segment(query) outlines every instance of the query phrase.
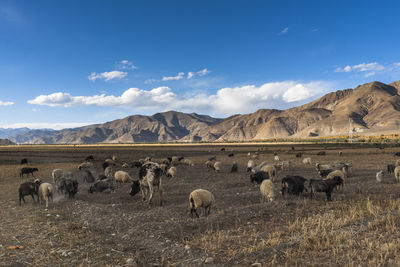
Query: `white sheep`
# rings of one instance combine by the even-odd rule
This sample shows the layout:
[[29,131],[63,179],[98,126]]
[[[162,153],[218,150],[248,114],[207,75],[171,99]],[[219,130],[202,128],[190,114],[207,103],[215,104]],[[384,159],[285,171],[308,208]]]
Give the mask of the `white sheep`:
[[272,202],[275,196],[274,189],[274,185],[272,181],[268,179],[264,179],[266,180],[263,180],[260,186],[260,190],[262,198],[261,197],[261,202],[264,203],[270,201]]
[[93,163],[89,162],[84,162],[80,164],[79,163],[78,168],[80,170],[85,169],[93,167]]
[[115,162],[119,161],[118,160],[117,156],[114,155],[110,158]]
[[315,166],[316,170],[318,171],[325,170],[334,169],[331,165],[327,164],[321,164],[317,162]]
[[116,182],[119,183],[126,183],[132,181],[132,179],[128,173],[124,171],[117,171],[116,173],[115,171],[114,177]]
[[61,178],[62,174],[63,176],[63,170],[61,169],[54,169],[52,172],[52,174],[53,182],[57,182],[58,179]]
[[127,163],[123,163],[122,166],[122,168],[130,168],[130,165]]
[[274,161],[280,161],[280,157],[277,155],[274,156]]
[[278,163],[280,164],[278,165],[280,165],[282,170],[289,170],[291,165],[291,162],[289,161],[282,161]]
[[396,161],[395,166],[400,166],[400,159],[399,159],[397,160]]
[[192,160],[188,159],[184,159],[183,162],[184,164],[190,166],[194,166],[194,162],[193,164]]
[[113,175],[113,168],[110,166],[108,166],[104,171],[104,175],[109,178],[111,178]]
[[105,162],[106,163],[109,165],[111,165],[115,166],[116,164],[116,162],[114,160],[110,159],[106,159]]
[[307,164],[312,165],[312,159],[309,157],[305,158],[303,158],[302,162],[303,164]]
[[222,171],[221,170],[221,165],[223,164],[219,161],[217,161],[213,164],[215,165],[213,166],[215,171],[218,172]]
[[271,180],[274,181],[275,177],[277,172],[275,167],[272,165],[266,165],[262,166],[260,170],[268,173]]
[[175,177],[177,172],[177,168],[175,167],[170,167],[167,172],[166,175],[167,177],[171,177],[171,178]]
[[48,208],[48,204],[50,197],[53,202],[54,186],[49,183],[44,183],[40,184],[38,191],[39,198],[39,202],[40,204],[42,200],[45,200],[46,204],[46,208]]
[[400,166],[399,166],[395,168],[394,172],[395,178],[397,182],[400,182]]
[[200,217],[199,216],[197,212],[197,208],[204,207],[205,216],[209,216],[211,207],[215,202],[215,200],[214,196],[210,191],[202,189],[197,189],[193,191],[192,191],[189,196],[189,204],[191,211],[191,215],[193,218],[193,213],[195,213],[198,219]]
[[254,161],[255,160],[252,160],[250,159],[247,164],[247,172],[250,172],[256,165]]
[[380,170],[380,171],[376,173],[376,181],[379,183],[383,182],[382,181],[383,174],[383,170]]

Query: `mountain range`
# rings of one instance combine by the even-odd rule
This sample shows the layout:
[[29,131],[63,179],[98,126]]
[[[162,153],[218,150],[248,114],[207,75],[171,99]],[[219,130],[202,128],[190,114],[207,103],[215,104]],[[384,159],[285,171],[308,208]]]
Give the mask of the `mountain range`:
[[349,121],[351,121],[353,133],[372,134],[400,132],[400,81],[386,84],[377,81],[361,85],[353,89],[347,89],[329,93],[314,101],[303,105],[285,110],[267,109],[261,109],[251,114],[237,115],[222,119],[194,113],[190,114],[172,111],[157,113],[151,116],[136,115],[109,122],[70,129],[56,130],[26,130],[13,135],[4,136],[16,143],[28,144],[79,144],[102,143],[129,143],[152,142],[191,141],[213,141],[222,140],[235,141],[258,140],[273,138],[304,138],[318,136],[344,135],[349,133]]

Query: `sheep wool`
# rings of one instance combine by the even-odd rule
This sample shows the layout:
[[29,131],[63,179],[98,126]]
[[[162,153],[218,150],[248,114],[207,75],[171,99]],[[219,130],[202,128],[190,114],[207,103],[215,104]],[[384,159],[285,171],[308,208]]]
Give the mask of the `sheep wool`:
[[191,209],[191,214],[192,218],[194,212],[199,219],[199,216],[197,212],[197,208],[203,207],[205,212],[205,216],[208,216],[210,213],[211,206],[215,203],[215,199],[213,194],[209,191],[204,189],[197,189],[193,191],[192,191],[189,196],[189,205]]
[[277,172],[275,167],[272,165],[264,165],[260,170],[268,173],[271,180],[274,181],[275,175],[276,177],[276,172]]
[[400,166],[396,167],[394,171],[396,182],[400,182]]
[[395,166],[400,166],[400,159],[399,159],[397,160],[396,161]]
[[132,180],[132,179],[128,173],[124,171],[117,171],[116,173],[115,171],[114,177],[116,182],[121,183],[126,183]]
[[52,172],[53,183],[54,182],[56,182],[63,174],[63,170],[61,169],[54,169]]
[[48,204],[50,197],[53,202],[54,186],[49,183],[41,183],[38,190],[39,200],[39,202],[40,204],[43,199],[46,203],[46,208],[48,208]]
[[214,163],[214,168],[216,172],[220,172],[221,171],[221,167],[222,163],[219,161],[218,161]]
[[305,158],[303,158],[302,162],[304,163],[302,164],[307,164],[312,165],[312,159],[309,157]]
[[380,171],[376,173],[376,181],[379,183],[383,182],[382,181],[383,172],[381,169]]
[[170,167],[167,172],[167,177],[171,177],[171,178],[175,177],[177,172],[177,168],[175,167]]
[[260,186],[260,190],[262,198],[261,197],[261,202],[264,203],[270,201],[272,202],[275,196],[274,189],[274,185],[272,181],[268,179],[264,180],[263,180]]

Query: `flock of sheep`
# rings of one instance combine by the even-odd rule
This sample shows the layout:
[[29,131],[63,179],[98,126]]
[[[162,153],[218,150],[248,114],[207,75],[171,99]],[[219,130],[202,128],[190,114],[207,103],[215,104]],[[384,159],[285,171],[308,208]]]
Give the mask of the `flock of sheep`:
[[[116,156],[105,159],[101,166],[103,170],[97,177],[92,173],[94,157],[89,155],[77,168],[81,172],[82,180],[90,185],[87,193],[102,192],[107,189],[114,191],[117,185],[121,183],[131,183],[130,195],[134,196],[141,191],[143,201],[151,204],[156,187],[158,190],[160,206],[164,204],[163,191],[163,177],[176,177],[178,165],[194,166],[193,160],[175,156],[156,161],[152,161],[150,157],[129,163],[120,162]],[[336,162],[329,164],[321,164],[317,162],[314,167],[320,178],[307,179],[301,176],[293,175],[287,175],[282,178],[280,191],[283,196],[286,194],[297,195],[310,191],[311,198],[318,192],[325,192],[328,201],[331,201],[331,195],[336,187],[343,186],[347,178],[352,175],[352,164],[348,162]],[[25,202],[24,197],[30,195],[35,202],[35,196],[40,204],[44,200],[47,209],[50,200],[52,201],[55,193],[63,194],[68,198],[73,198],[78,191],[79,184],[73,173],[55,168],[52,172],[53,183],[43,183],[38,179],[20,184],[19,189],[19,205],[21,205],[21,200]],[[278,172],[285,170],[289,171],[292,165],[291,161],[283,161],[277,153],[274,153],[272,164],[265,161],[258,163],[259,153],[248,153],[247,171],[250,175],[250,182],[260,184],[261,202],[273,201],[275,197],[275,183]],[[205,216],[209,215],[212,205],[216,202],[213,193],[204,189],[196,189],[189,194],[189,200],[190,214],[199,217],[197,210],[203,207]],[[222,162],[217,160],[216,156],[211,156],[205,163],[205,167],[221,173]],[[394,173],[396,181],[400,183],[400,158],[394,164],[387,164],[387,173]],[[20,171],[20,177],[29,176],[35,177],[34,173],[40,171],[36,168],[24,167]],[[126,168],[139,168],[138,180],[133,179],[128,172],[116,167]],[[313,165],[310,157],[302,158],[302,153],[297,153],[295,158],[301,158],[301,162],[306,165]],[[237,162],[233,161],[229,172],[238,172]],[[376,181],[382,183],[383,169],[376,174]],[[326,154],[324,150],[317,153],[320,157]],[[20,164],[27,164],[28,160],[23,158]],[[228,157],[233,157],[234,153],[230,153]],[[344,153],[339,152],[339,157]]]

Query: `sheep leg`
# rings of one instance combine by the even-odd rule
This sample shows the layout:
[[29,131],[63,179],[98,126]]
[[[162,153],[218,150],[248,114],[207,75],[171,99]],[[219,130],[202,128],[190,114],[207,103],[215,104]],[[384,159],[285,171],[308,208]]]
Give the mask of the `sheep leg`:
[[48,195],[45,199],[46,203],[46,208],[48,208],[48,202],[49,198]]
[[33,200],[34,204],[35,202],[35,201],[33,193],[32,192],[31,196]]
[[146,200],[146,196],[144,190],[145,190],[143,185],[141,183],[140,185],[140,189],[142,194],[142,198],[143,202]]
[[331,192],[329,191],[326,192],[327,200],[328,201],[332,201],[331,196]]
[[150,195],[149,197],[148,204],[151,204],[152,202],[153,195],[154,191],[154,187],[152,183],[149,183],[149,189]]
[[164,201],[163,196],[163,191],[162,180],[160,176],[160,178],[158,188],[159,193],[160,205],[161,206],[162,206]]

